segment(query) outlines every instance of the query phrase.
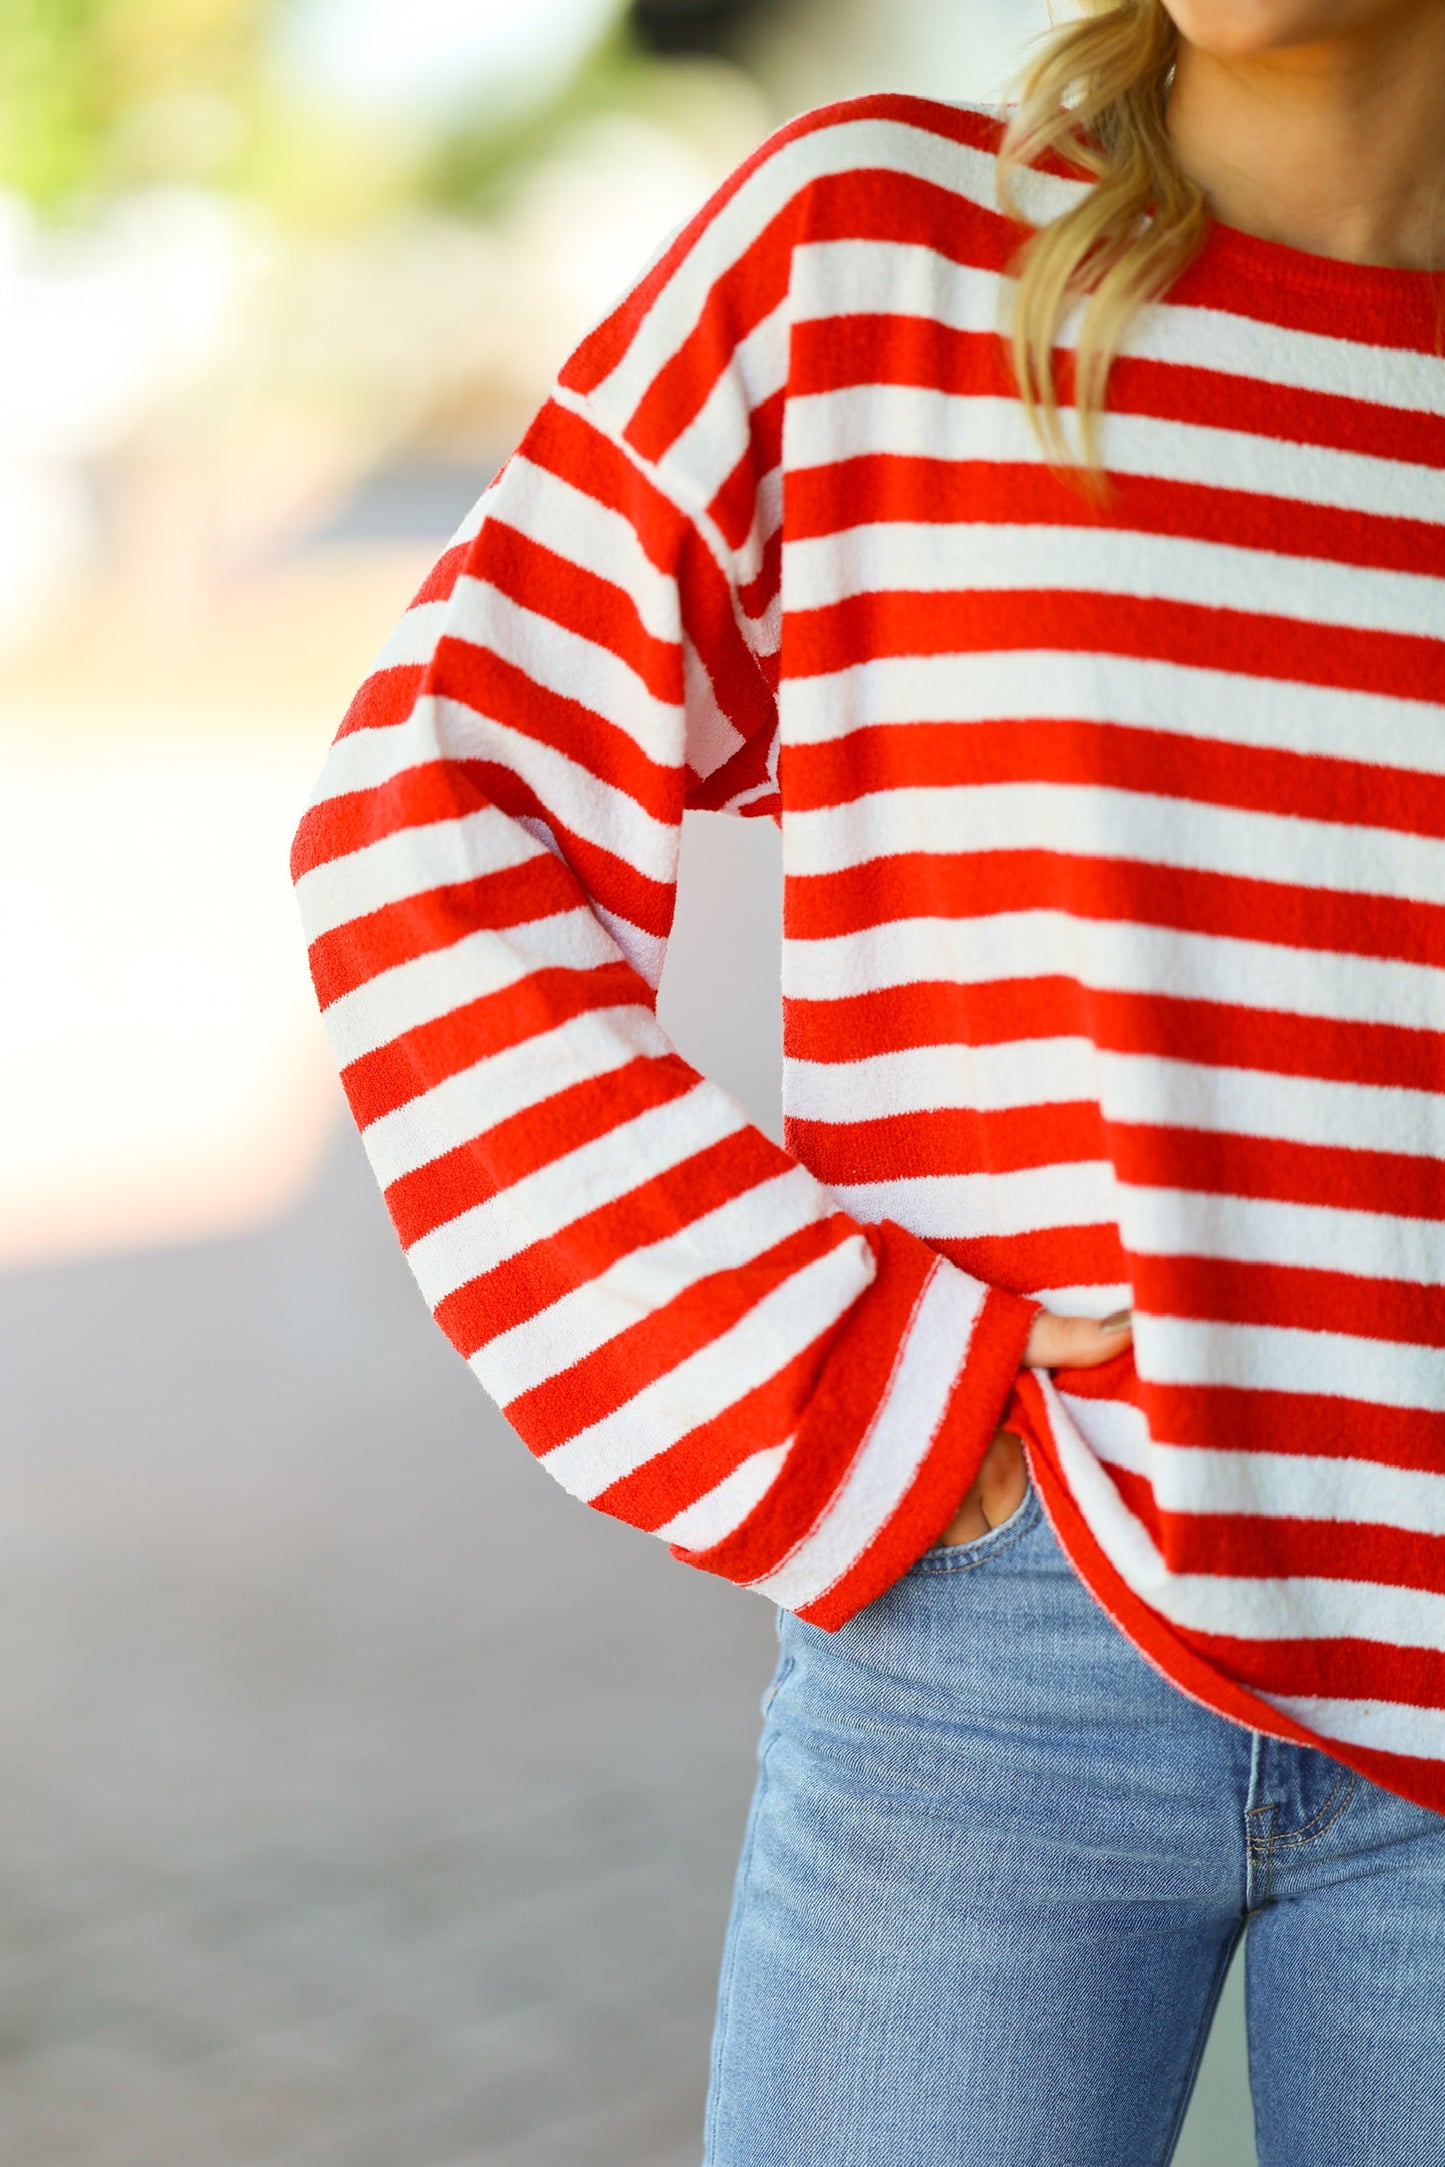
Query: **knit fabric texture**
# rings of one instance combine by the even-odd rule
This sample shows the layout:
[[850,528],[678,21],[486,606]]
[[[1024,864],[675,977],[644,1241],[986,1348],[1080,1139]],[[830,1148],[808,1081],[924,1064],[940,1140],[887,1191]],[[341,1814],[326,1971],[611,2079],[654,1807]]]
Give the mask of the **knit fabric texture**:
[[[1025,419],[1000,338],[1018,232],[997,209],[998,110],[882,95],[822,109],[784,128],[726,183],[567,362],[546,405],[406,612],[342,724],[293,851],[315,982],[350,1103],[409,1261],[438,1321],[529,1447],[572,1493],[827,1630],[844,1626],[940,1537],[1003,1419],[1025,1436],[1033,1478],[1073,1565],[1132,1642],[1183,1691],[1237,1722],[1324,1749],[1402,1795],[1445,1812],[1445,386],[1430,276],[1330,261],[1216,226],[1199,260],[1138,326],[1113,377],[1103,443],[1113,495],[1099,508],[1049,470]],[[775,821],[784,861],[785,1150],[671,1047],[654,1015],[686,807]],[[1133,1348],[1096,1371],[1018,1372],[1037,1307],[1100,1316],[1133,1303]],[[1050,217],[1088,183],[1062,172],[1026,176],[1030,215]]]

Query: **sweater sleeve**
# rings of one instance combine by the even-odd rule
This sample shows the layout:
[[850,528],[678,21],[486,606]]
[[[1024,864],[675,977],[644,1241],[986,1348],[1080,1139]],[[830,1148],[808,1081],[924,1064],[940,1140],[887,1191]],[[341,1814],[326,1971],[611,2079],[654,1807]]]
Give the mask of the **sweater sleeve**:
[[979,1284],[897,1225],[864,1225],[673,1049],[654,1017],[685,806],[776,809],[780,467],[788,356],[788,263],[809,190],[772,146],[730,183],[573,357],[542,412],[406,612],[344,720],[294,844],[293,867],[318,996],[352,1111],[414,1274],[443,1329],[527,1445],[571,1494],[668,1540],[674,1552],[832,1630],[888,1587],[941,1532],[971,1481],[1008,1398],[1036,1305]]

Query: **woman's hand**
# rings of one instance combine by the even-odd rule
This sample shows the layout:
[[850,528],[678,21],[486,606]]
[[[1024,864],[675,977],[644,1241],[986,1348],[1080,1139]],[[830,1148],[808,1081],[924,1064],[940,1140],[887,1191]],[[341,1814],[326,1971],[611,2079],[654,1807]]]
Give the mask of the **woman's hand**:
[[[1012,1432],[1001,1428],[992,1438],[979,1473],[952,1522],[938,1540],[945,1544],[965,1544],[978,1538],[1009,1517],[1023,1501],[1028,1483],[1021,1440]],[[1100,1322],[1092,1319],[1060,1316],[1041,1311],[1035,1320],[1023,1355],[1024,1368],[1090,1368],[1116,1357],[1130,1341],[1132,1325],[1127,1310]]]

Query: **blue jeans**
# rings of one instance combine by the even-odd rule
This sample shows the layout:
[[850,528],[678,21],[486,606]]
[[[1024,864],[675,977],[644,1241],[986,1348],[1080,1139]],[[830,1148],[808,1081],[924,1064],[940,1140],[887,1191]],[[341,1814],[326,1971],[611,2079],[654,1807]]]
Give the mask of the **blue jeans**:
[[1244,1932],[1250,2067],[1260,2167],[1445,2167],[1445,1818],[1399,1800],[1325,1755],[1244,1729],[1188,1700],[1136,1652],[1073,1574],[1031,1489],[1014,1517],[970,1545],[931,1549],[900,1582],[833,1635],[780,1612],[781,1656],[765,1701],[759,1772],[725,1948],[708,2111],[707,2167],[1156,2167],[1173,2153],[1230,1955]]

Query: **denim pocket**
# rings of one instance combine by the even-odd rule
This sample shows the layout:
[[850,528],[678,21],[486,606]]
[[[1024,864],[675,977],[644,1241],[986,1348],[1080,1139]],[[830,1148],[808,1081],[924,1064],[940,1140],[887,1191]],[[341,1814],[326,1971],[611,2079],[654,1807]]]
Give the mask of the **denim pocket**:
[[989,1529],[982,1535],[962,1544],[937,1543],[922,1554],[905,1577],[947,1574],[971,1571],[1001,1556],[1034,1531],[1042,1519],[1042,1507],[1031,1481],[1020,1504],[1008,1519]]

